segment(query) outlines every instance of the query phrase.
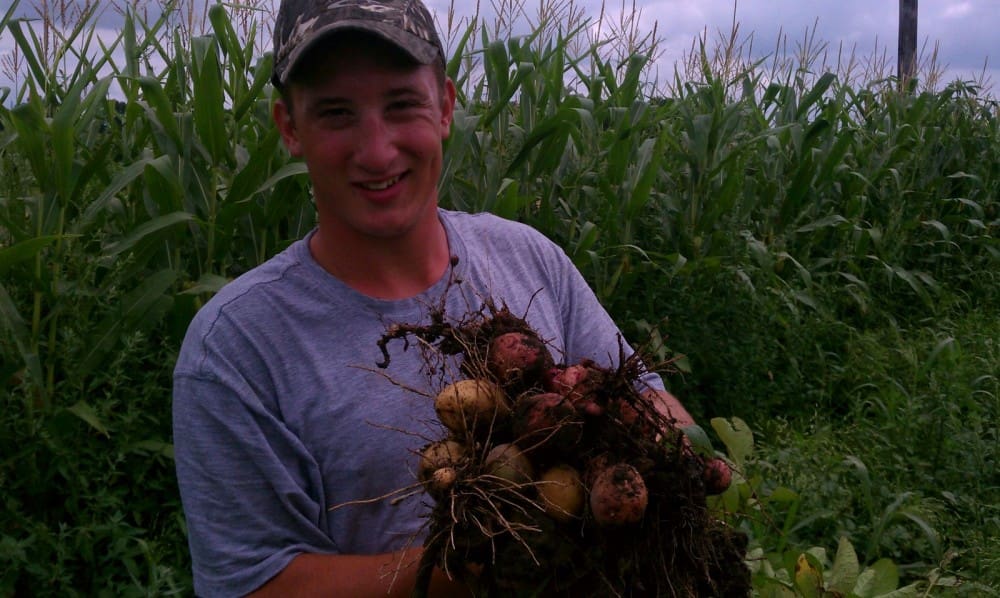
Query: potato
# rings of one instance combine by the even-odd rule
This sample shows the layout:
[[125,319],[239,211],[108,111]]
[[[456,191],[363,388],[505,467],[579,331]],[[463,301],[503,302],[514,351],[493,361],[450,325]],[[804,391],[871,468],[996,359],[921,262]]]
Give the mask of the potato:
[[546,513],[555,520],[565,524],[581,515],[585,501],[585,492],[579,472],[569,464],[559,464],[549,468],[538,477],[538,490]]
[[585,360],[580,363],[548,370],[544,381],[546,390],[557,393],[565,397],[582,413],[589,416],[600,417],[603,413],[603,408],[598,402],[595,392],[601,383],[596,364],[589,360]]
[[583,419],[569,401],[557,393],[539,393],[524,396],[518,400],[513,417],[512,431],[517,444],[525,450],[539,450],[565,453],[576,448],[583,429]]
[[507,388],[513,388],[518,391],[526,389],[541,382],[543,374],[553,366],[554,362],[550,352],[538,336],[532,333],[522,332],[507,332],[496,337],[490,342],[487,360],[487,367],[500,384]]
[[455,468],[465,459],[467,452],[463,444],[453,440],[441,440],[429,444],[422,449],[418,470],[418,476],[420,480],[425,482],[432,479],[434,472],[442,468]]
[[458,473],[454,467],[447,466],[441,467],[433,471],[426,483],[429,493],[434,497],[443,495],[454,486],[458,478]]
[[618,398],[611,401],[608,409],[609,413],[621,422],[625,427],[630,429],[640,436],[652,439],[654,438],[656,429],[651,419],[645,414],[636,409],[636,407],[625,398]]
[[469,431],[477,431],[490,428],[497,419],[506,419],[511,412],[507,397],[497,385],[487,380],[473,379],[460,380],[449,385],[440,392],[435,399],[435,410],[441,422],[454,433],[463,434]]
[[706,462],[703,474],[703,479],[707,495],[716,495],[721,494],[728,489],[732,481],[732,472],[728,464],[721,459],[711,459]]
[[534,468],[530,460],[516,445],[509,443],[497,444],[491,449],[484,460],[485,472],[516,484],[525,484],[531,482],[534,477]]
[[635,468],[625,463],[618,463],[596,472],[590,492],[589,506],[595,521],[600,526],[613,527],[637,523],[642,520],[648,503],[648,492],[643,479]]

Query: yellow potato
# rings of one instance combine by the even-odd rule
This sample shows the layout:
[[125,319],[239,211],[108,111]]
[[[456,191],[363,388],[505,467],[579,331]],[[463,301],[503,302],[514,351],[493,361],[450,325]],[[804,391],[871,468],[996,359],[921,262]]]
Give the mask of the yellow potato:
[[582,513],[585,502],[585,491],[580,474],[575,468],[566,464],[559,464],[548,469],[539,476],[538,483],[538,490],[543,502],[545,512],[555,520],[565,523],[577,518]]
[[440,392],[435,399],[435,410],[440,420],[448,429],[457,434],[488,429],[494,424],[496,419],[506,419],[511,414],[508,400],[503,391],[495,384],[487,380],[475,379],[464,379],[449,385]]
[[527,457],[516,445],[510,443],[498,444],[488,453],[484,462],[487,473],[498,477],[516,484],[524,484],[530,482],[534,476],[534,468],[531,462]]
[[453,440],[443,440],[430,443],[422,450],[418,473],[419,479],[424,482],[431,479],[435,471],[442,468],[453,468],[460,464],[466,455],[466,448],[460,443]]

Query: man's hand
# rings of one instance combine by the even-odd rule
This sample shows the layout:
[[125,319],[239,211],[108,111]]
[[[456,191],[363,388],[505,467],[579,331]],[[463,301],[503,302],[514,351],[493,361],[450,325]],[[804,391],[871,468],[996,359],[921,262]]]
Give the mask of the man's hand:
[[703,442],[707,445],[703,451],[698,451],[692,442],[690,434],[684,428],[697,428],[700,435],[704,436],[704,431],[696,425],[692,417],[675,397],[667,391],[650,390],[645,394],[652,399],[658,411],[668,419],[679,430],[684,431],[682,443],[694,454],[704,462],[703,478],[707,495],[719,495],[728,488],[732,479],[732,472],[727,462],[721,459],[703,454],[709,450],[711,445],[706,435]]

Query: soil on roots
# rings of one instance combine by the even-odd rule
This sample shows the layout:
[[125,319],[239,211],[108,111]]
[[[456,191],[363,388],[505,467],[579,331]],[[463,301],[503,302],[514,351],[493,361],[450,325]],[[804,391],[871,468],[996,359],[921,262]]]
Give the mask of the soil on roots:
[[[379,343],[385,357],[382,367],[389,366],[387,343],[415,338],[446,356],[461,356],[461,376],[488,380],[504,388],[511,405],[510,418],[522,417],[519,408],[543,393],[559,394],[552,402],[554,417],[541,431],[522,422],[496,421],[486,431],[453,431],[447,436],[466,447],[462,460],[450,464],[456,475],[446,488],[435,487],[415,596],[425,596],[432,568],[438,567],[468,583],[481,596],[748,596],[751,592],[750,573],[744,561],[748,538],[716,518],[708,507],[704,458],[692,450],[683,433],[657,406],[655,394],[641,387],[640,377],[648,370],[640,353],[629,353],[620,338],[617,368],[604,368],[592,362],[555,364],[548,353],[539,361],[530,349],[543,341],[525,319],[488,299],[479,311],[451,320],[441,311],[432,311],[428,325],[397,324],[389,328]],[[586,499],[580,511],[558,519],[547,515],[538,480],[510,479],[485,461],[492,448],[507,442],[520,447],[538,473],[557,464],[578,470]],[[615,464],[626,464],[640,475],[646,494],[638,520],[614,525],[595,517],[589,501],[596,472]],[[498,371],[495,338],[512,332],[528,337],[506,345],[522,347],[530,358],[522,361],[499,360],[518,371]],[[531,427],[531,436],[519,432]]]

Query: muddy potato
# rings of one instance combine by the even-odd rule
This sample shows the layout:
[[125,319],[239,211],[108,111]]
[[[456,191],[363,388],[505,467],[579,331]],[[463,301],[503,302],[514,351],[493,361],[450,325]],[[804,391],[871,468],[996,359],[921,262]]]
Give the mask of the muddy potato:
[[603,413],[603,408],[598,402],[595,392],[601,383],[596,364],[588,359],[579,363],[563,367],[552,368],[547,373],[544,381],[546,390],[560,394],[567,398],[580,412],[589,416],[600,417]]
[[538,491],[543,503],[545,512],[556,521],[566,523],[580,516],[583,510],[585,502],[585,490],[579,472],[571,466],[566,464],[558,464],[541,473],[538,479]]
[[652,439],[655,437],[656,428],[652,421],[648,416],[637,409],[634,405],[624,398],[617,398],[611,402],[608,411],[623,425],[644,437]]
[[438,496],[444,494],[454,486],[458,478],[458,473],[454,467],[446,466],[437,469],[433,471],[426,483],[429,491],[432,496]]
[[706,462],[703,476],[703,480],[705,484],[706,494],[711,495],[716,495],[721,494],[728,489],[732,481],[732,472],[728,464],[721,459],[712,459]]
[[516,484],[524,484],[532,481],[534,474],[534,467],[526,455],[515,445],[511,443],[497,444],[490,450],[484,461],[485,472]]
[[644,481],[638,471],[629,464],[619,463],[603,469],[596,473],[590,492],[589,506],[595,521],[599,526],[612,527],[637,523],[643,519],[648,502],[648,492]]
[[487,380],[471,378],[458,381],[445,387],[435,398],[434,406],[439,419],[452,432],[460,434],[470,431],[486,429],[493,425],[496,419],[505,419],[509,416],[510,410],[507,397],[497,385]]
[[539,393],[525,396],[519,399],[514,412],[512,429],[516,443],[525,450],[564,453],[575,449],[583,430],[583,419],[572,404],[561,395],[554,393]]
[[536,334],[524,332],[507,332],[496,337],[490,342],[487,363],[488,369],[504,388],[511,386],[517,389],[524,389],[540,382],[545,372],[552,368],[554,364],[551,354],[545,345]]
[[443,468],[456,468],[465,458],[467,453],[463,444],[453,440],[441,440],[429,444],[422,449],[418,470],[418,476],[420,480],[426,482],[432,479],[434,472]]

